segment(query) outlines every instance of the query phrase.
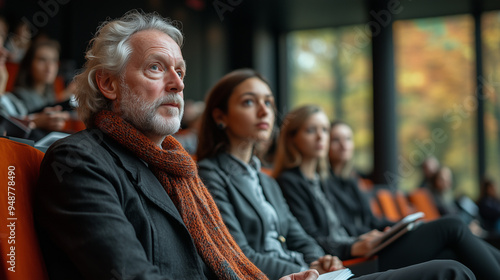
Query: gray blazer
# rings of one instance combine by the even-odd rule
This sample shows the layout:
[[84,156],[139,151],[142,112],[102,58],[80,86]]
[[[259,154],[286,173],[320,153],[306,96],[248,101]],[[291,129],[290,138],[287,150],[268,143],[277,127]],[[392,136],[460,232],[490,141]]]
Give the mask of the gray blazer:
[[50,147],[43,160],[35,200],[35,217],[45,261],[51,279],[198,279],[215,278],[198,255],[193,241],[175,206],[160,183],[146,165],[129,151],[97,129],[83,131],[59,141]]
[[23,102],[25,106],[29,113],[39,110],[47,106],[53,106],[55,102],[55,94],[53,90],[45,90],[43,95],[38,94],[35,90],[23,87],[17,87],[13,89],[13,93],[17,98]]
[[[264,214],[246,182],[242,177],[235,173],[232,167],[232,161],[227,154],[222,153],[213,158],[203,160],[199,162],[199,174],[212,195],[230,232],[247,257],[271,279],[278,279],[282,276],[300,271],[300,266],[292,262],[264,254],[264,242],[265,234],[269,229],[269,225],[264,222]],[[274,179],[260,172],[259,177],[264,194],[268,201],[276,210],[279,220],[278,233],[284,237],[286,241],[282,245],[289,250],[296,251],[302,253],[306,262],[310,263],[325,253],[313,238],[307,235],[296,219],[291,213],[278,185]]]

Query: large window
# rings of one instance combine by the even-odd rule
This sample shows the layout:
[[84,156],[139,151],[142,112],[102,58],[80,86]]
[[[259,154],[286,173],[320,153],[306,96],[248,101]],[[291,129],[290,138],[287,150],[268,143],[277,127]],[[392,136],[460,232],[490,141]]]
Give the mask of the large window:
[[496,181],[497,185],[500,184],[500,101],[500,71],[499,67],[500,63],[500,11],[496,11],[483,14],[482,20],[483,63],[484,73],[484,77],[478,77],[479,81],[483,86],[483,98],[485,106],[485,113],[484,117],[486,142],[486,167],[487,165],[486,175]]
[[431,154],[437,157],[441,163],[452,169],[456,193],[465,194],[475,198],[477,194],[476,164],[477,160],[476,143],[476,125],[477,104],[475,98],[475,78],[473,38],[473,18],[468,15],[458,16],[399,21],[394,23],[394,32],[397,90],[398,95],[397,110],[399,118],[398,126],[399,158],[405,165],[405,171],[401,176],[401,187],[407,190],[415,188],[421,179],[420,165],[426,155]]
[[339,28],[298,31],[290,33],[287,39],[288,70],[289,90],[287,97],[287,111],[304,104],[318,104],[323,108],[331,120],[336,120],[340,119],[348,123],[353,127],[356,147],[355,164],[362,172],[370,172],[372,167],[372,138],[372,93],[371,70],[371,47],[369,38],[359,25]]

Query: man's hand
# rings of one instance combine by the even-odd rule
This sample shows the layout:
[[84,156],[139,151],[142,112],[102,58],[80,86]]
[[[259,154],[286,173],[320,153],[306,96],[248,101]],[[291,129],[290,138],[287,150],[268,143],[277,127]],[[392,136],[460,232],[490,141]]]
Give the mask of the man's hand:
[[338,257],[329,255],[324,255],[326,256],[321,257],[317,260],[311,263],[310,266],[311,269],[315,269],[321,274],[345,268],[342,263],[342,262]]
[[283,277],[278,280],[316,280],[319,276],[318,270],[310,269],[309,270],[298,273],[296,273],[289,275]]

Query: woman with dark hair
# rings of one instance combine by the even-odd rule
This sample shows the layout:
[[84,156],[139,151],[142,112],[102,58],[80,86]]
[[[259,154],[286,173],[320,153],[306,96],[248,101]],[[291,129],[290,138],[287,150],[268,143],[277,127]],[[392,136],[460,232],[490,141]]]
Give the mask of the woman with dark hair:
[[[256,145],[269,139],[274,126],[275,118],[274,98],[269,85],[261,75],[250,69],[238,69],[224,76],[210,91],[205,101],[206,105],[202,120],[197,151],[197,158],[199,162],[199,174],[215,200],[224,221],[231,234],[246,256],[271,279],[277,279],[283,275],[311,268],[315,268],[321,273],[341,268],[342,264],[338,258],[326,255],[322,249],[304,230],[290,211],[275,180],[260,171],[260,161],[254,154]],[[359,279],[400,279],[404,277],[411,279],[442,279],[444,275],[460,277],[473,278],[466,268],[456,262],[446,261],[419,265],[415,267],[362,277]]]
[[[345,259],[363,256],[377,245],[374,241],[384,233],[380,231],[371,229],[356,236],[350,233],[339,213],[343,213],[341,201],[332,190],[339,187],[329,180],[327,159],[330,141],[329,132],[330,125],[326,115],[318,106],[308,105],[296,109],[289,113],[283,123],[275,164],[277,180],[289,205],[294,205],[290,209],[303,227],[322,247],[326,251]],[[500,279],[500,252],[488,244],[474,236],[462,222],[453,218],[447,218],[424,224],[407,233],[377,253],[380,271],[399,268],[437,259],[451,259],[459,261],[471,269],[479,279]],[[345,218],[354,218],[346,212]]]
[[41,40],[33,43],[28,50],[20,64],[13,92],[25,105],[29,112],[39,111],[45,107],[53,105],[56,101],[55,97],[54,84],[58,73],[59,65],[59,59],[60,47],[58,42],[51,40]]
[[[202,116],[202,121],[198,146],[197,151],[197,159],[200,161],[206,158],[212,157],[231,148],[230,135],[225,131],[226,125],[222,120],[217,120],[214,118],[221,118],[223,114],[227,114],[229,109],[229,100],[232,95],[234,90],[243,82],[251,78],[262,83],[261,87],[269,88],[268,82],[258,73],[250,69],[240,69],[232,72],[223,77],[210,91],[205,101],[205,109]],[[267,104],[272,105],[273,122],[274,122],[274,97],[269,93]],[[274,123],[270,123],[271,130]],[[244,102],[251,103],[250,101],[244,100]]]

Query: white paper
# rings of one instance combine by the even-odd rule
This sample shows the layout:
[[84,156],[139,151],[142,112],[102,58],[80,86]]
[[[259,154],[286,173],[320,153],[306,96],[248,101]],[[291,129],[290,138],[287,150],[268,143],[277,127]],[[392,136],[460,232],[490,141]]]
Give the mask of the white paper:
[[345,268],[347,269],[343,269],[335,271],[322,274],[319,276],[318,280],[345,280],[351,278],[353,275],[349,268]]

